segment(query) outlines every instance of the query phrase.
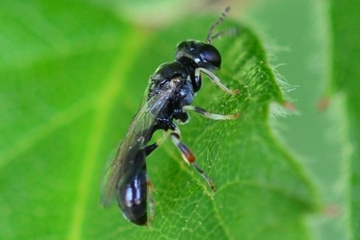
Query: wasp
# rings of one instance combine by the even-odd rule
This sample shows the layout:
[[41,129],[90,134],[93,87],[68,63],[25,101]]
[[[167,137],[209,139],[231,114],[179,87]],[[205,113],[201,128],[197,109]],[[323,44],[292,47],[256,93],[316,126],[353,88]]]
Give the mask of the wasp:
[[[109,205],[112,199],[115,198],[125,218],[129,221],[139,226],[146,225],[154,218],[154,203],[151,197],[151,191],[152,185],[147,174],[146,158],[167,139],[170,138],[188,164],[192,165],[205,180],[213,191],[217,191],[214,183],[202,169],[196,164],[194,155],[191,151],[181,140],[180,130],[173,120],[183,124],[188,121],[189,117],[188,111],[194,111],[209,119],[222,120],[233,119],[237,118],[239,114],[223,115],[210,113],[199,107],[190,105],[193,101],[195,95],[200,89],[202,85],[202,74],[206,75],[210,80],[228,94],[237,94],[238,90],[229,90],[214,73],[221,68],[221,56],[218,50],[211,44],[212,40],[223,34],[224,32],[213,34],[214,29],[223,21],[230,8],[228,7],[211,27],[205,42],[194,40],[186,40],[177,45],[175,56],[175,61],[160,65],[149,79],[149,85],[145,93],[144,99],[128,130],[124,139],[120,144],[114,158],[110,159],[105,167],[105,171],[102,184],[102,193],[101,204],[105,206]],[[163,130],[164,136],[150,145],[149,143],[156,130]],[[149,201],[150,218],[148,220],[147,207]]]

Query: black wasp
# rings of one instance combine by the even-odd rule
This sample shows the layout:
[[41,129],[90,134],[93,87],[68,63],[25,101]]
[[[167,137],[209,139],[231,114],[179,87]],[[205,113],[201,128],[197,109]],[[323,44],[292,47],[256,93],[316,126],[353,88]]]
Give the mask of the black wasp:
[[[180,141],[180,130],[173,121],[174,119],[181,123],[186,123],[189,118],[187,110],[192,110],[208,118],[218,120],[235,119],[239,114],[226,115],[212,114],[201,108],[189,105],[193,102],[195,93],[199,91],[202,84],[201,73],[205,74],[208,78],[226,92],[230,94],[235,94],[239,91],[232,91],[222,84],[219,79],[213,72],[221,68],[221,57],[219,51],[210,42],[222,34],[222,32],[213,35],[214,28],[222,22],[230,8],[228,7],[217,21],[210,28],[206,41],[187,40],[180,43],[176,48],[175,61],[170,63],[165,63],[159,66],[155,73],[150,77],[149,86],[146,91],[146,95],[140,108],[130,126],[125,138],[119,147],[114,158],[106,166],[102,186],[102,205],[107,206],[115,196],[125,218],[136,225],[148,225],[147,206],[149,200],[150,220],[154,215],[154,204],[150,194],[152,184],[147,175],[145,158],[169,137],[181,153],[185,161],[193,166],[209,184],[212,190],[216,191],[213,182],[195,162],[195,157],[188,147]],[[156,130],[164,130],[164,136],[152,144],[148,144]]]

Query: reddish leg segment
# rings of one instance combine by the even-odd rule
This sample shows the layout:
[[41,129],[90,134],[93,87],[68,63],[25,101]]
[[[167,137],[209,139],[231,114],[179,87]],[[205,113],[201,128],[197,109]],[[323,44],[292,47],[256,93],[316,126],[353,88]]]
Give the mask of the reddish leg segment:
[[180,141],[180,132],[177,128],[175,131],[170,134],[170,137],[175,146],[177,147],[181,154],[183,158],[187,163],[192,165],[206,181],[209,185],[213,191],[216,191],[216,188],[213,182],[203,170],[196,164],[194,155],[188,147]]
[[152,192],[154,188],[149,178],[147,178],[147,197],[149,205],[150,214],[148,223],[150,223],[154,218],[155,212],[154,205],[155,207],[154,201],[152,197],[151,191]]

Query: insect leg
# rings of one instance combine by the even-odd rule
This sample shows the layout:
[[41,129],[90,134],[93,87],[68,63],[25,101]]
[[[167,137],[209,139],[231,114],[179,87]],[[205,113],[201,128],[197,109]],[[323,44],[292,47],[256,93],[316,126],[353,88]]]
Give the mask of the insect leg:
[[152,197],[152,194],[151,194],[154,189],[154,188],[149,178],[147,176],[147,184],[148,194],[147,198],[148,198],[150,214],[149,221],[150,222],[154,219],[155,211],[155,206],[154,201]]
[[145,147],[145,155],[147,156],[151,154],[158,146],[157,143],[154,143]]
[[228,115],[224,115],[211,113],[206,111],[205,109],[198,107],[190,105],[185,105],[187,106],[183,106],[182,110],[184,111],[189,110],[195,111],[196,112],[207,118],[215,120],[228,120],[235,119],[239,117],[239,113],[236,113]]
[[201,73],[202,72],[209,77],[209,79],[213,82],[224,91],[230,94],[234,95],[239,93],[239,89],[233,90],[228,89],[225,85],[222,84],[220,80],[214,73],[209,70],[205,68],[197,68],[195,71],[195,78],[199,78],[199,77]]
[[170,135],[171,139],[174,144],[178,149],[180,152],[183,158],[187,163],[192,165],[206,181],[209,185],[212,190],[216,192],[216,188],[213,182],[201,168],[196,164],[194,155],[188,147],[180,141],[180,132],[177,127],[177,129],[174,130],[176,131],[171,132]]
[[[154,189],[154,187],[149,178],[146,175],[147,193],[147,198],[149,205],[149,219],[148,224],[154,219],[155,213],[155,206],[154,201],[152,197],[152,192]],[[164,132],[163,136],[154,143],[145,147],[145,155],[147,156],[153,152],[156,148],[163,144],[170,134],[170,131],[165,131],[167,132]]]
[[155,149],[164,143],[164,142],[168,137],[170,133],[171,132],[166,131],[163,136],[154,143],[145,147],[145,155],[147,156],[151,154]]

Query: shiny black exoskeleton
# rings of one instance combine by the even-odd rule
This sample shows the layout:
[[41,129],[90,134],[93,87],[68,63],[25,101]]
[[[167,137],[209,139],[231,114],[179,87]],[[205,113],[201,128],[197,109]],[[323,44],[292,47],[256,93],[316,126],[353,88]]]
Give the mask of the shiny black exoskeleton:
[[[152,185],[147,175],[145,158],[167,138],[170,138],[180,151],[185,161],[193,166],[201,174],[215,192],[216,188],[210,178],[196,165],[194,155],[180,140],[180,132],[173,119],[185,124],[189,119],[188,110],[193,110],[209,118],[218,119],[234,119],[238,115],[221,115],[208,113],[203,109],[189,105],[193,102],[195,92],[200,90],[202,84],[201,73],[205,74],[216,84],[226,92],[233,94],[234,92],[226,88],[213,73],[221,67],[221,57],[219,51],[211,44],[211,40],[216,37],[211,36],[213,28],[221,22],[225,14],[211,27],[206,43],[194,40],[183,41],[176,47],[175,61],[160,65],[151,77],[144,101],[137,114],[131,124],[124,140],[120,145],[115,156],[106,167],[102,190],[102,204],[107,205],[115,197],[126,219],[137,225],[147,225],[149,221],[147,214],[147,200],[150,204],[150,217],[154,216],[153,202],[149,191]],[[156,130],[164,130],[164,137],[152,144],[148,145],[153,135]]]
[[162,129],[166,130],[170,129],[175,131],[175,126],[173,123],[173,118],[184,123],[188,120],[188,113],[183,111],[183,106],[190,105],[193,101],[195,92],[199,91],[202,85],[201,74],[195,74],[196,69],[203,68],[213,71],[218,70],[221,65],[221,57],[219,51],[214,46],[198,41],[192,40],[188,40],[179,44],[176,51],[176,59],[174,62],[162,64],[150,78],[150,83],[148,97],[150,99],[171,89],[172,93],[163,111],[158,115],[154,130]]

